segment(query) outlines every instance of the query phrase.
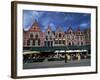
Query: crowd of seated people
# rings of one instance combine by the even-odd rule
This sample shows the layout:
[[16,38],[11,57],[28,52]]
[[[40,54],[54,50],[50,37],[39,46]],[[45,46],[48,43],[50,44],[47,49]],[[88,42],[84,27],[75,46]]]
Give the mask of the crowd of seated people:
[[[78,54],[50,54],[47,56],[42,55],[38,54],[28,55],[30,54],[23,55],[23,59],[24,63],[30,63],[39,62],[43,62],[46,58],[47,60],[48,61],[63,61],[63,60],[67,59],[67,61],[79,60],[78,61],[81,59],[86,59],[90,58],[90,55],[82,54],[76,53]],[[67,57],[68,58],[66,58],[66,57]]]

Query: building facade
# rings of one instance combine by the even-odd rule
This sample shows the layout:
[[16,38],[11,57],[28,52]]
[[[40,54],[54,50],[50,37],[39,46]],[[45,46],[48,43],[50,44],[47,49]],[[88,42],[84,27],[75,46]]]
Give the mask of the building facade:
[[32,25],[30,29],[28,31],[24,31],[23,37],[24,39],[24,47],[40,47],[44,45],[44,38],[43,33],[40,28],[38,23],[35,19],[35,21]]
[[35,21],[32,25],[30,29],[28,31],[24,31],[23,29],[23,40],[24,38],[23,43],[24,47],[47,47],[62,46],[77,46],[90,45],[91,43],[90,28],[86,29],[83,31],[80,30],[80,27],[77,27],[77,29],[78,30],[74,31],[71,26],[64,32],[61,27],[57,27],[56,31],[52,31],[51,28],[51,27],[49,24],[46,30],[44,31],[46,32],[42,32],[42,30],[41,30],[39,25],[37,21],[35,19]]
[[55,42],[54,46],[65,46],[66,45],[65,42],[65,34],[61,28],[62,27],[57,27],[56,31],[55,32],[55,37],[54,42]]
[[45,29],[44,36],[44,46],[46,47],[50,47],[54,46],[54,35],[51,29],[50,24],[46,30]]

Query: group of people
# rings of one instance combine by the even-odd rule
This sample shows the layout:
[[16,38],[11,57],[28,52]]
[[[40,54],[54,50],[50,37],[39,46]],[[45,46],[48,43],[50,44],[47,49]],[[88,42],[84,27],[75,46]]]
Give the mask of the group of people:
[[65,64],[67,61],[76,60],[80,61],[81,57],[81,56],[78,52],[77,54],[73,54],[69,55],[70,54],[65,54]]
[[[52,59],[58,60],[62,59],[60,60],[65,60],[65,64],[66,63],[69,61],[74,61],[75,60],[80,61],[81,59],[86,59],[87,57],[87,55],[86,54],[74,53],[70,53],[72,54],[67,53],[63,54],[59,53],[60,54],[50,54],[46,56],[45,56],[41,54],[34,54],[28,55],[24,55],[24,59],[23,57],[24,61],[25,62],[29,61],[33,62],[31,61],[35,62],[38,61],[36,62],[47,59]],[[85,58],[83,58],[83,57],[84,57]]]

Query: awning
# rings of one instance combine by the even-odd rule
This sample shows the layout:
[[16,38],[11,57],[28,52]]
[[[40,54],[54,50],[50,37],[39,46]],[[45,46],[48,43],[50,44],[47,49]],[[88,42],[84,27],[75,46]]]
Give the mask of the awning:
[[91,48],[91,46],[90,45],[86,45],[84,46],[61,46],[47,47],[30,47],[29,50],[32,51],[46,52],[50,52],[61,51],[66,51],[70,50],[68,51],[73,50],[90,50]]
[[70,53],[71,52],[87,52],[87,50],[67,50],[66,52]]
[[41,52],[37,51],[26,51],[28,52],[24,52],[24,54],[39,54]]

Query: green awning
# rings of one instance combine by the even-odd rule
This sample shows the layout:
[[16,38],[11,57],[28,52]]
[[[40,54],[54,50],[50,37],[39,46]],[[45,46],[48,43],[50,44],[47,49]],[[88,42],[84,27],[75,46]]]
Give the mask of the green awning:
[[61,46],[49,47],[31,47],[30,50],[33,51],[48,52],[52,52],[56,50],[90,50],[91,46],[89,45],[85,45],[87,46]]

